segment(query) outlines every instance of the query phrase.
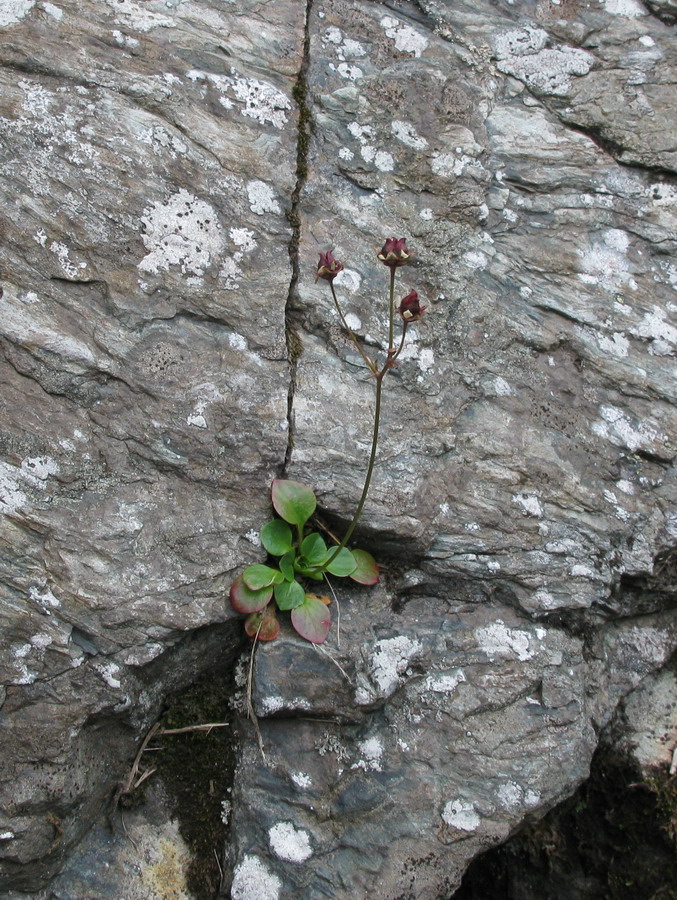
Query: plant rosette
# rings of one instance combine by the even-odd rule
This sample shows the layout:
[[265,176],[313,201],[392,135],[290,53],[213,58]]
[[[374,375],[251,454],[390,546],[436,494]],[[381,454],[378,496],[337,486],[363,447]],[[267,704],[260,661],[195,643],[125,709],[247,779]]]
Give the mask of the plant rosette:
[[275,611],[290,612],[292,625],[299,635],[312,643],[321,644],[326,640],[331,626],[330,599],[305,590],[304,580],[322,581],[327,573],[339,577],[348,577],[361,585],[375,585],[379,579],[379,568],[371,554],[363,550],[350,550],[341,544],[328,547],[323,537],[317,532],[306,533],[307,525],[317,506],[315,494],[307,485],[292,480],[276,479],[272,485],[272,505],[279,517],[265,524],[260,532],[261,543],[270,556],[277,558],[277,565],[257,564],[248,567],[233,583],[230,589],[230,603],[236,611],[246,615],[245,630],[250,637],[265,641],[274,640],[281,628]]

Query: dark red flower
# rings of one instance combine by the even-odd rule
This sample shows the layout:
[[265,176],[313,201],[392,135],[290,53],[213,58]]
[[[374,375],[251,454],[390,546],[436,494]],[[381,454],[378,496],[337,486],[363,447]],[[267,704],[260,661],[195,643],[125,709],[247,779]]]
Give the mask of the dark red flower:
[[317,277],[331,282],[344,268],[343,264],[334,258],[332,251],[328,251],[324,253],[319,253],[319,259],[317,271]]
[[404,320],[408,323],[418,320],[422,317],[427,307],[420,305],[419,298],[416,290],[412,290],[405,298],[403,298],[398,309]]
[[411,261],[414,253],[407,248],[406,243],[406,238],[395,239],[394,237],[390,237],[385,242],[383,247],[377,257],[387,266],[394,267],[404,265]]

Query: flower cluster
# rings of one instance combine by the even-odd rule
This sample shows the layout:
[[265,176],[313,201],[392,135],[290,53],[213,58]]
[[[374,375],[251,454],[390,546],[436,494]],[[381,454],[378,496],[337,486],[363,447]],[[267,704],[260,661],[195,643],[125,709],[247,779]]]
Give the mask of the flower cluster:
[[[378,259],[393,272],[395,268],[411,263],[415,253],[407,247],[407,239],[390,237],[385,242],[381,250],[377,255]],[[403,298],[397,310],[403,318],[405,324],[409,324],[422,318],[427,307],[420,304],[417,290],[411,290],[407,296]],[[335,258],[332,251],[320,252],[316,277],[331,282],[345,267]]]

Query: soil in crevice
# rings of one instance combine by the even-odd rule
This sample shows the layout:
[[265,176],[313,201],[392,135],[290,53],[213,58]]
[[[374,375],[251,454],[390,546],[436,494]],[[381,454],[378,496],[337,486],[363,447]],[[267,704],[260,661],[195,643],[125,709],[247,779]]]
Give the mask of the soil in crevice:
[[572,797],[554,809],[540,821],[527,826],[509,841],[477,858],[468,869],[460,887],[449,900],[677,900],[677,775],[670,776],[665,768],[644,780],[631,763],[607,750],[599,750],[593,761],[590,777]]

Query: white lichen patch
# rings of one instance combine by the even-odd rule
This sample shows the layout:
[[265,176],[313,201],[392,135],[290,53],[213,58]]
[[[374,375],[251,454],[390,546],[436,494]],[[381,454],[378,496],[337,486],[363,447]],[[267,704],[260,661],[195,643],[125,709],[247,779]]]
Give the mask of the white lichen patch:
[[471,270],[482,270],[487,268],[489,264],[489,260],[488,256],[480,251],[474,250],[473,251],[469,251],[463,254],[463,261]]
[[355,121],[348,124],[347,128],[350,133],[360,144],[360,154],[365,161],[369,163],[373,163],[375,167],[381,171],[388,172],[393,170],[394,166],[394,159],[391,154],[386,151],[379,150],[375,144],[375,132],[373,127],[368,125],[361,125]]
[[652,311],[646,313],[639,324],[629,330],[640,338],[650,339],[649,352],[655,355],[664,356],[672,354],[677,343],[677,328],[666,320],[666,311],[655,304]]
[[[421,347],[418,341],[419,336],[415,328],[410,328],[408,332],[408,341],[401,353],[399,359],[403,362],[409,360],[415,361],[422,373],[429,373],[435,368],[435,360],[433,348],[428,347]],[[419,381],[422,377],[420,374],[418,377]]]
[[495,656],[504,657],[516,656],[521,662],[532,658],[534,654],[530,647],[530,633],[526,631],[507,627],[502,620],[498,619],[493,623],[476,629],[474,633],[479,647],[493,661]]
[[360,291],[362,283],[362,277],[357,271],[347,268],[340,272],[335,279],[335,284],[351,293],[356,293]]
[[[421,643],[403,635],[377,641],[368,664],[368,670],[370,679],[377,689],[377,696],[390,696],[406,679],[408,670],[412,660],[421,654],[423,650]],[[372,702],[375,698],[373,690],[365,687],[359,687],[356,692],[356,703],[363,704]]]
[[208,404],[207,400],[203,398],[199,398],[196,402],[193,412],[187,417],[186,421],[189,426],[201,428],[207,428],[207,422],[204,416],[204,412]]
[[648,12],[638,0],[604,0],[604,4],[606,11],[610,14],[629,18],[633,18],[648,15]]
[[298,697],[291,699],[286,699],[278,695],[264,696],[261,701],[261,707],[264,715],[270,715],[283,710],[310,710],[310,704],[306,698]]
[[384,29],[387,37],[394,41],[397,50],[404,53],[412,53],[416,58],[420,57],[427,47],[429,43],[426,37],[410,26],[403,24],[396,18],[389,16],[384,16],[379,22]]
[[240,111],[242,115],[253,119],[261,124],[271,124],[280,130],[288,120],[285,111],[291,108],[290,99],[270,83],[249,78],[236,77],[233,82],[232,89],[236,99],[241,105]]
[[41,586],[31,585],[28,592],[30,600],[39,606],[50,616],[51,610],[60,607],[61,603],[51,590],[47,585]]
[[158,27],[176,27],[176,22],[169,16],[155,12],[131,0],[104,0],[115,12],[115,22],[126,26],[136,31],[147,32]]
[[3,0],[0,4],[0,27],[7,27],[17,23],[25,17],[35,5],[36,0]]
[[628,355],[629,347],[629,341],[622,332],[616,332],[611,335],[599,333],[596,335],[598,344],[601,351],[606,354],[609,354],[618,358],[623,358]]
[[71,279],[76,279],[80,273],[81,270],[86,268],[86,263],[82,262],[76,266],[70,259],[70,250],[65,244],[52,241],[48,249],[56,255],[62,270],[67,277]]
[[264,215],[267,213],[281,214],[281,209],[273,190],[268,184],[260,180],[253,180],[248,182],[246,187],[250,208],[256,215]]
[[235,868],[231,889],[231,900],[279,900],[282,885],[280,879],[268,870],[260,858],[247,853]]
[[360,757],[350,768],[361,768],[367,771],[382,771],[382,759],[384,751],[383,745],[378,736],[373,736],[358,743],[357,747]]
[[134,49],[140,46],[140,41],[137,39],[127,35],[116,29],[115,28],[112,32],[113,39],[117,45],[126,49]]
[[456,799],[447,803],[444,807],[441,813],[441,817],[446,824],[455,828],[468,832],[476,831],[479,827],[481,822],[480,816],[476,811],[472,802]]
[[407,122],[399,120],[393,120],[391,124],[391,130],[396,139],[410,148],[420,151],[424,150],[429,145],[426,139],[418,135],[413,125]]
[[610,292],[614,292],[626,285],[634,290],[637,286],[629,269],[629,263],[626,256],[629,245],[629,236],[625,231],[618,229],[606,229],[602,234],[600,239],[593,241],[590,247],[579,253],[581,271],[578,276],[585,284],[598,285]]
[[57,21],[61,21],[64,14],[62,9],[54,4],[49,2],[42,2],[41,5],[44,11],[53,18]]
[[169,156],[174,159],[181,155],[187,154],[188,149],[188,145],[176,135],[172,134],[165,128],[156,124],[151,127],[144,129],[139,136],[139,140],[143,143],[149,145],[154,153],[159,156]]
[[460,154],[450,153],[439,153],[437,152],[433,154],[430,164],[432,172],[436,175],[443,178],[459,177],[465,173],[467,169],[474,169],[478,171],[482,169],[480,162],[472,156],[462,152]]
[[120,689],[121,683],[119,676],[120,668],[117,664],[111,661],[100,662],[94,663],[92,667],[98,673],[108,686],[114,689]]
[[279,858],[288,862],[301,863],[307,860],[313,853],[308,832],[302,829],[298,829],[290,822],[280,822],[270,828],[268,833],[271,850]]
[[247,254],[251,253],[257,246],[253,231],[245,228],[232,228],[229,233],[230,239],[238,248],[231,256],[226,258],[219,273],[224,282],[224,287],[228,290],[235,290],[239,288],[240,279],[245,275],[240,265]]
[[0,460],[0,512],[10,514],[24,507],[28,502],[28,497],[24,491],[25,487],[29,486],[42,491],[46,490],[49,477],[58,474],[59,468],[55,460],[48,457],[25,457],[19,468]]
[[447,673],[438,673],[428,676],[425,681],[425,690],[437,693],[452,693],[459,684],[466,681],[466,676],[463,670],[459,668]]
[[543,514],[543,509],[539,499],[536,495],[520,492],[512,495],[512,502],[519,506],[522,511],[523,515],[538,518],[542,518]]
[[0,460],[0,512],[7,514],[11,514],[22,508],[28,501],[27,495],[20,489],[19,471],[17,468]]
[[360,153],[362,157],[366,162],[373,163],[378,170],[384,172],[388,172],[393,171],[395,163],[392,155],[386,151],[380,150],[370,145],[364,144],[360,149]]
[[546,31],[528,26],[526,28],[513,30],[498,36],[493,42],[499,71],[513,76],[524,82],[531,88],[548,95],[565,96],[572,87],[572,76],[583,76],[589,72],[594,62],[594,57],[585,51],[565,45],[561,45],[555,48],[545,48],[548,37]]
[[364,74],[363,70],[358,66],[349,64],[344,62],[336,66],[334,64],[330,64],[329,69],[335,71],[343,78],[350,81],[356,81],[362,78]]
[[168,270],[173,266],[179,266],[183,274],[202,276],[206,267],[224,250],[225,242],[215,209],[205,202],[182,189],[163,202],[156,202],[144,212],[141,222],[144,227],[143,242],[149,252],[138,265],[139,270],[156,274],[162,269]]
[[290,774],[291,779],[296,786],[303,790],[308,789],[312,786],[312,781],[309,775],[305,773],[299,772],[294,772]]
[[500,785],[497,791],[497,797],[499,802],[503,807],[512,812],[525,807],[531,808],[535,806],[539,803],[541,798],[539,792],[529,788],[525,788],[513,781],[507,781]]
[[601,421],[594,422],[591,427],[593,432],[615,444],[619,444],[634,452],[640,449],[649,450],[654,443],[667,441],[666,435],[657,431],[653,426],[646,422],[637,423],[632,421],[624,411],[616,407],[603,405],[600,409]]

